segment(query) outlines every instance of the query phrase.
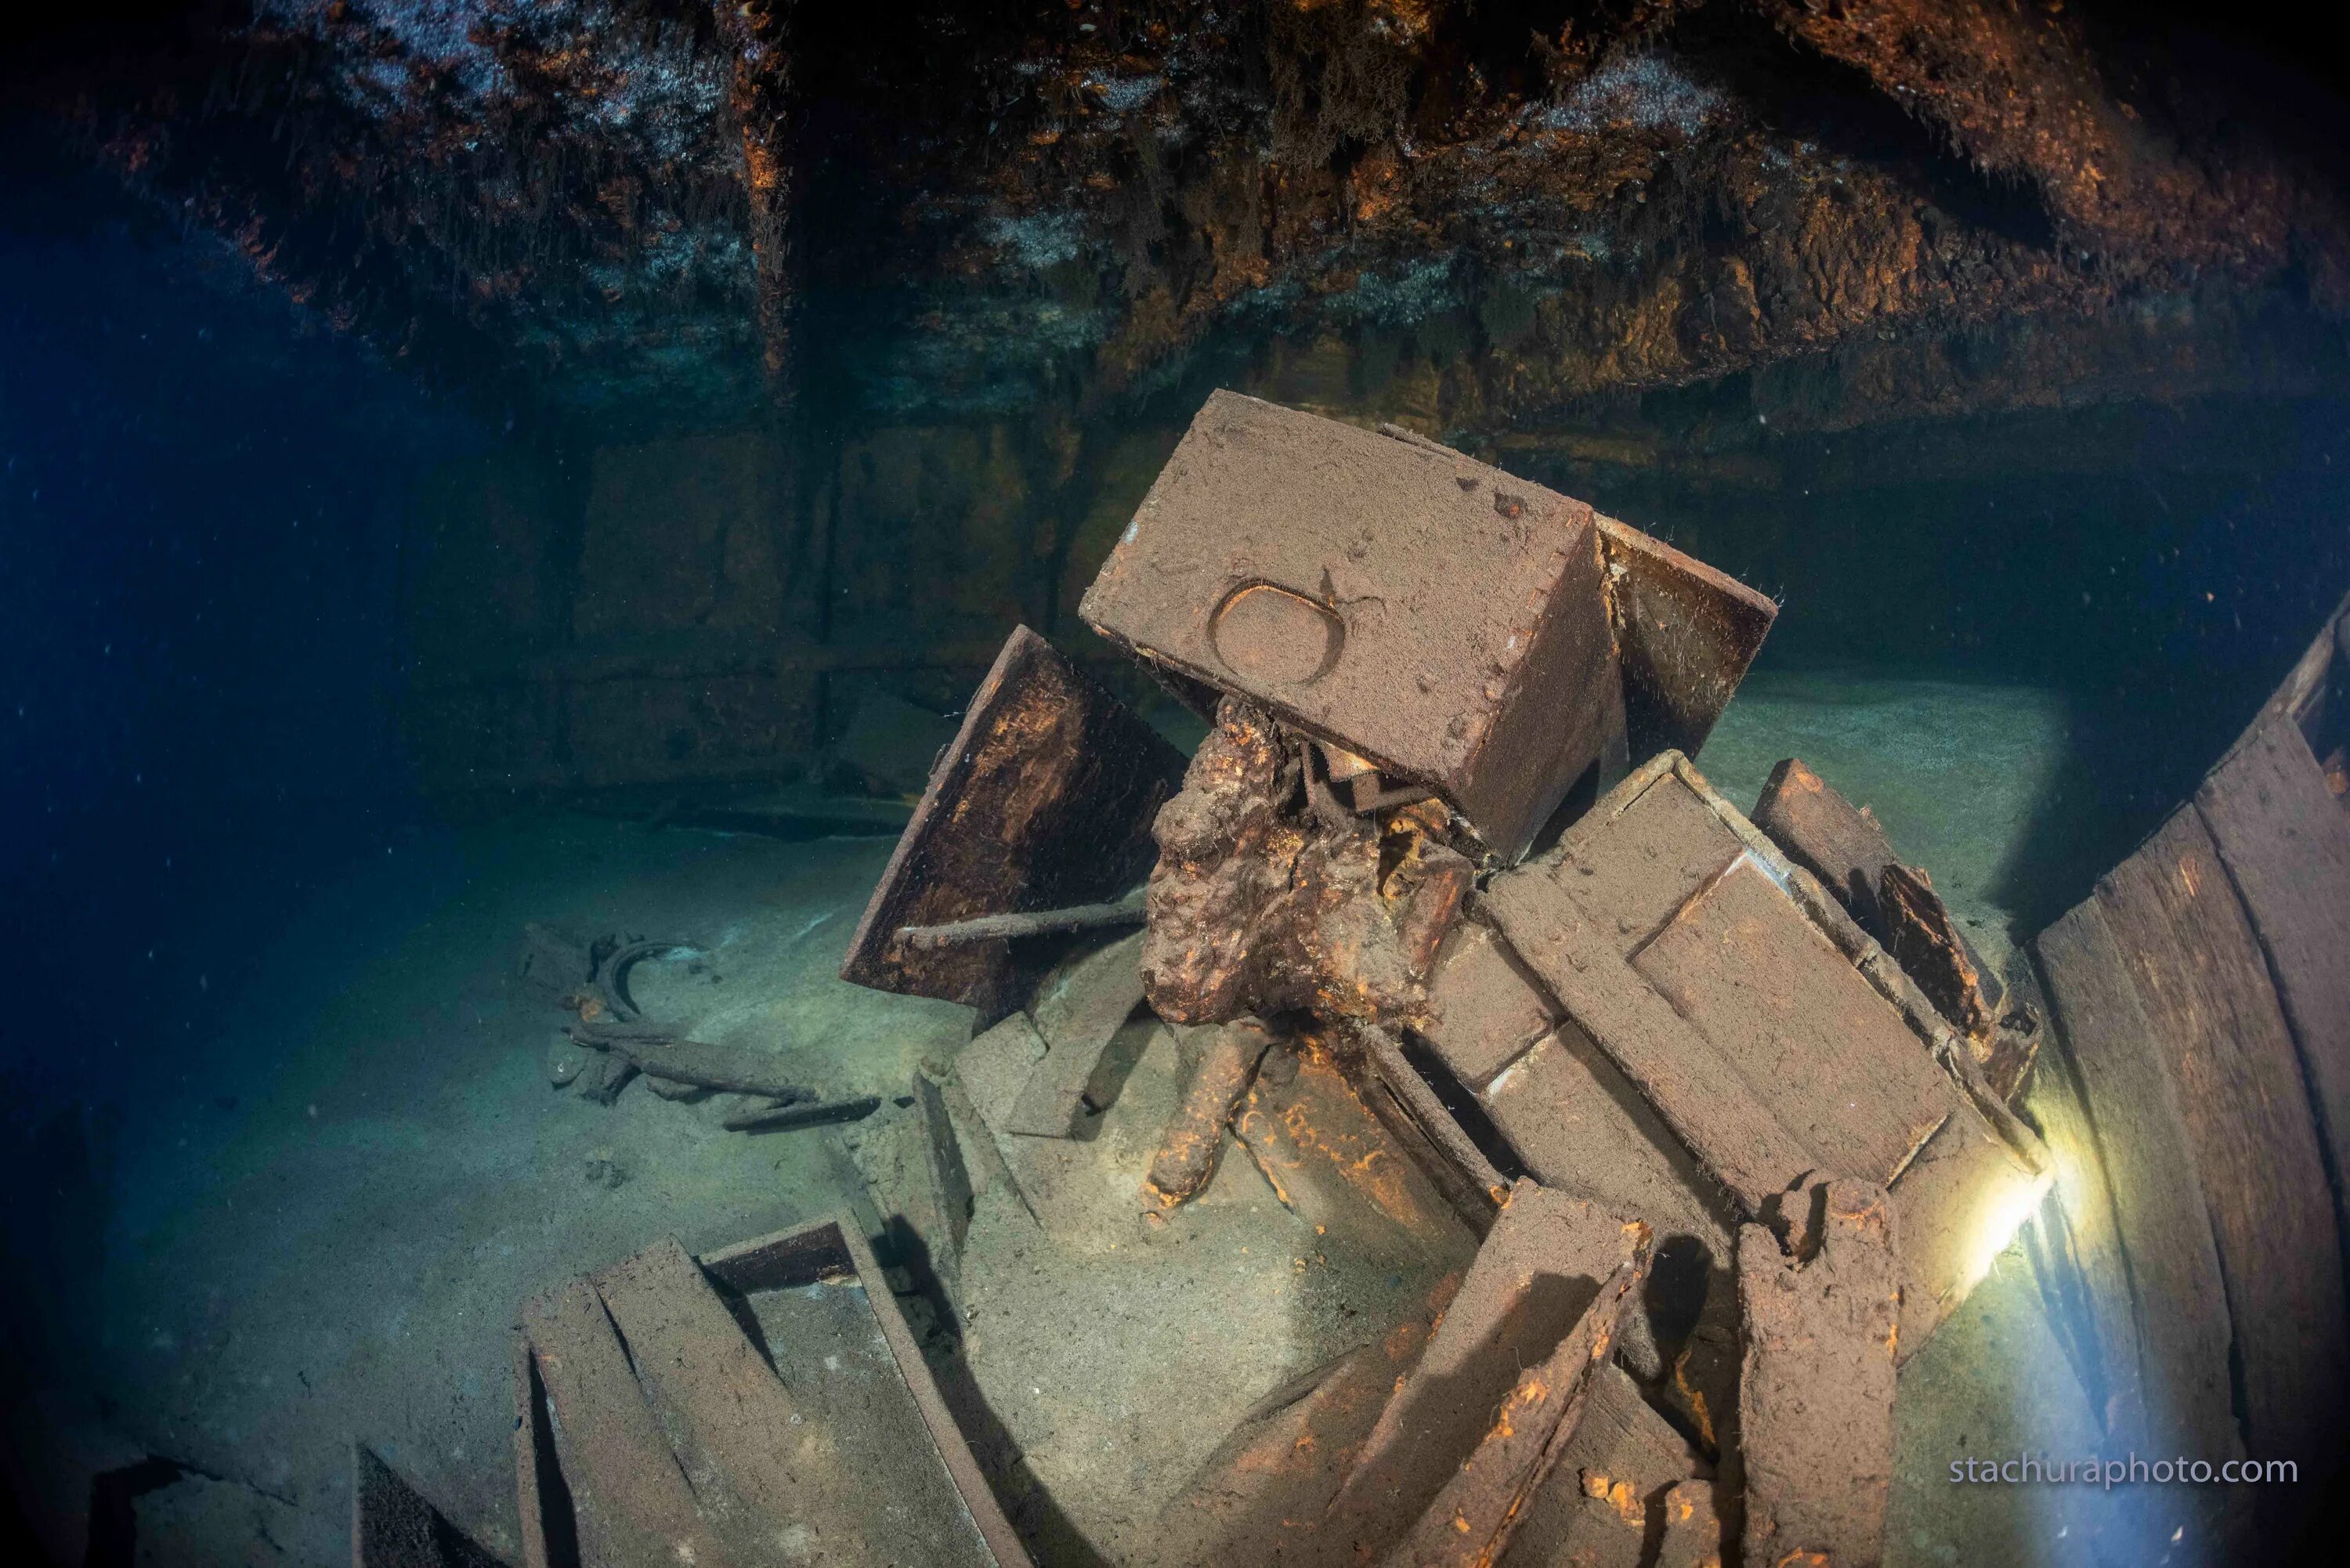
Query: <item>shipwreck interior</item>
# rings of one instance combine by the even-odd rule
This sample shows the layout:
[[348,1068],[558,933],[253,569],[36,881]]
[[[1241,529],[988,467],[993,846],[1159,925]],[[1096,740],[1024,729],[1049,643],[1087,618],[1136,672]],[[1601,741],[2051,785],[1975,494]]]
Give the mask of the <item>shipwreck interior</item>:
[[2288,10],[2092,0],[921,0],[862,9],[743,0],[149,0],[0,20],[1,900],[17,996],[0,1048],[0,1557],[74,1564],[2188,1564],[2332,1561],[2350,1372],[2350,103],[2321,25]]

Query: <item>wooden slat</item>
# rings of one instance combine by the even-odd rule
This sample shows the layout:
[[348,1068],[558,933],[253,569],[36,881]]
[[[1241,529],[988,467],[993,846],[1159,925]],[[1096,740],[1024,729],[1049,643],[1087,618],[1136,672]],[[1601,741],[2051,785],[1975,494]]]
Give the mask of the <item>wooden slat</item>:
[[823,1539],[868,1552],[892,1544],[862,1540],[859,1513],[849,1501],[857,1482],[826,1462],[829,1447],[822,1423],[801,1418],[788,1392],[680,1243],[671,1239],[593,1276],[593,1282],[626,1345],[640,1382],[709,1517],[745,1560],[755,1560],[756,1543],[799,1521]]
[[1627,803],[1610,810],[1613,795],[1568,833],[1542,869],[1617,937],[1619,952],[1629,953],[1663,925],[1684,903],[1738,857],[1743,847],[1737,836],[1677,773],[1667,767]]
[[1807,1552],[1839,1568],[1866,1568],[1881,1561],[1894,1457],[1895,1360],[1898,1287],[1894,1219],[1886,1192],[1866,1182],[1828,1182],[1820,1250],[1806,1262],[1788,1259],[1768,1230],[1750,1225],[1740,1232],[1738,1272],[1747,1344],[1740,1410],[1746,1482],[1745,1561],[1761,1565],[1810,1561]]
[[[1498,1422],[1507,1426],[1512,1412],[1531,1418],[1536,1411],[1518,1399],[1523,1373],[1541,1366],[1574,1338],[1576,1328],[1628,1258],[1646,1258],[1646,1233],[1592,1203],[1522,1180],[1497,1219],[1414,1369],[1402,1379],[1363,1444],[1360,1458],[1330,1507],[1327,1532],[1357,1552],[1383,1552],[1440,1494]],[[1572,1389],[1552,1388],[1542,1396],[1571,1396]],[[1554,1422],[1564,1406],[1548,1407]]]
[[2099,901],[2092,898],[2069,912],[2033,941],[2067,1055],[2076,1072],[2119,1235],[2124,1278],[2106,1262],[2087,1275],[2094,1292],[2126,1291],[2126,1331],[2109,1297],[2096,1305],[2098,1320],[2137,1363],[2115,1374],[2117,1387],[2133,1382],[2141,1391],[2147,1431],[2168,1433],[2216,1460],[2241,1453],[2241,1436],[2231,1409],[2228,1368],[2231,1333],[2211,1220],[2168,1059],[2158,1047],[2136,986]]
[[582,1562],[589,1568],[637,1568],[690,1559],[705,1567],[734,1561],[700,1514],[694,1494],[656,1414],[647,1403],[597,1292],[586,1279],[576,1279],[525,1306],[524,1327],[549,1406],[563,1478],[570,1494]]
[[1668,1491],[1700,1471],[1700,1460],[1672,1426],[1647,1403],[1630,1376],[1610,1363],[1595,1370],[1582,1417],[1534,1498],[1501,1561],[1504,1568],[1642,1568],[1653,1511],[1663,1510]]
[[2211,1218],[2241,1364],[2247,1441],[2255,1455],[2301,1458],[2330,1450],[2350,1375],[2350,1318],[2345,1318],[2341,1252],[2316,1130],[2292,1042],[2262,954],[2199,815],[2183,807],[2135,855],[2101,881],[2097,894],[2169,1070]]
[[1507,946],[1489,927],[1473,920],[1458,920],[1439,950],[1428,984],[1428,1019],[1419,1032],[1453,1075],[1472,1091],[1482,1087],[1548,1031],[1555,1012],[1538,982],[1524,972]]
[[1486,1568],[1505,1550],[1535,1492],[1545,1481],[1562,1451],[1572,1444],[1590,1403],[1591,1383],[1616,1344],[1627,1309],[1635,1305],[1648,1258],[1644,1241],[1600,1283],[1598,1293],[1547,1359],[1521,1372],[1483,1437],[1383,1562],[1391,1568]]
[[1788,1130],[1815,1155],[1817,1168],[1888,1183],[1929,1135],[1961,1107],[1960,1096],[1901,1019],[1752,861],[1742,861],[1683,907],[1633,963],[1680,1016],[1702,1033]]
[[1657,1115],[1575,1023],[1567,1023],[1545,1037],[1487,1087],[1480,1102],[1527,1169],[1546,1186],[1593,1197],[1618,1212],[1648,1221],[1662,1241],[1679,1233],[1697,1237],[1716,1261],[1726,1265],[1730,1241],[1727,1211],[1707,1199],[1714,1185]]
[[2350,1211],[2344,1209],[2343,1174],[2350,1169],[2350,819],[2336,803],[2301,730],[2282,714],[2262,721],[2207,778],[2194,799],[2251,923],[2302,1061],[2334,1187],[2337,1230],[2350,1247]]
[[2083,1379],[2109,1446],[2142,1449],[2148,1441],[2140,1366],[2141,1350],[2128,1263],[2112,1189],[2075,1064],[2059,1037],[2053,1036],[2033,1085],[2032,1109],[2047,1139],[2054,1165],[2054,1202],[2041,1210],[2043,1237],[2061,1298],[2078,1297],[2078,1310],[2068,1310],[2054,1321],[2074,1356],[2087,1365]]
[[1068,1137],[1084,1106],[1085,1093],[1107,1045],[1145,996],[1139,965],[1146,932],[1138,931],[1093,952],[1045,982],[1031,1012],[1049,1054],[1035,1066],[1006,1121],[1006,1131],[1034,1137]]
[[1685,1146],[1750,1215],[1754,1215],[1814,1168],[1813,1154],[1774,1115],[1743,1075],[1621,958],[1619,935],[1604,931],[1540,869],[1496,876],[1483,897],[1482,905],[1517,952],[1596,1044],[1624,1073]]

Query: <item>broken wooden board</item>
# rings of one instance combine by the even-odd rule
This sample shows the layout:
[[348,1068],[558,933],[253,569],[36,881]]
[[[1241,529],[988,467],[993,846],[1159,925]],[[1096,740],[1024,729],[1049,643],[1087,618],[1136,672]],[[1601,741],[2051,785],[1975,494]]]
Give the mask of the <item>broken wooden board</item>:
[[1481,1236],[1490,1228],[1495,1209],[1505,1200],[1510,1184],[1481,1147],[1471,1138],[1392,1035],[1374,1025],[1355,1031],[1362,1054],[1352,1075],[1358,1094],[1472,1231]]
[[1856,805],[1797,758],[1779,761],[1767,779],[1752,814],[1752,820],[1794,862],[1805,867],[1881,943],[1886,932],[1878,910],[1878,887],[1885,867],[1898,863],[1888,839],[1868,807]]
[[1449,1548],[1497,1546],[1518,1501],[1543,1478],[1536,1472],[1548,1441],[1614,1340],[1617,1317],[1647,1266],[1648,1232],[1592,1203],[1522,1180],[1513,1189],[1416,1366],[1398,1384],[1329,1509],[1324,1533],[1342,1562],[1379,1553],[1435,1519]]
[[1478,1091],[1551,1030],[1555,1013],[1546,995],[1508,947],[1486,924],[1466,919],[1457,922],[1440,947],[1429,979],[1427,1016],[1416,1030],[1456,1079],[1471,1091]]
[[[1970,947],[1923,872],[1893,863],[1883,869],[1878,904],[1885,929],[1884,946],[1918,984],[1945,1020],[1970,1040],[1986,1038],[1994,1026],[1990,996]],[[1994,1082],[1994,1089],[2005,1098],[2022,1075],[2020,1066],[2003,1066]]]
[[1263,704],[1289,726],[1369,762],[1387,781],[1424,784],[1439,792],[1503,859],[1515,859],[1610,740],[1618,676],[1596,530],[1589,506],[1442,449],[1409,443],[1223,390],[1209,397],[1080,604],[1080,617],[1111,640],[1184,679]]
[[1631,1377],[1616,1366],[1604,1364],[1593,1372],[1588,1397],[1574,1432],[1560,1447],[1547,1480],[1535,1490],[1501,1562],[1502,1568],[1645,1568],[1653,1514],[1660,1519],[1672,1489],[1702,1472],[1704,1466],[1673,1426],[1648,1404]]
[[2341,1248],[2315,1125],[2299,1063],[2261,950],[2203,822],[2191,806],[2174,813],[2140,850],[2100,881],[2096,896],[2168,1069],[2210,1217],[2241,1368],[2246,1442],[2254,1457],[2300,1457],[2328,1452],[2350,1385],[2350,1313],[2345,1313]]
[[351,1445],[352,1532],[352,1568],[494,1568],[499,1560],[459,1532],[420,1491],[363,1444]]
[[1791,757],[1777,763],[1758,801],[1753,821],[1790,859],[1812,874],[1911,977],[1943,1019],[1969,1041],[1994,1092],[2002,1101],[2013,1096],[2037,1049],[2037,1028],[2002,1031],[1995,1015],[2004,994],[2000,979],[1984,971],[1979,958],[1923,871],[1902,865],[1875,816],[1864,806],[1856,806],[1800,761]]
[[1049,1053],[1035,1068],[1007,1119],[1006,1131],[1027,1137],[1069,1137],[1087,1106],[1087,1091],[1107,1044],[1144,999],[1139,963],[1146,933],[1139,931],[1069,962],[1045,980],[1029,1011]]
[[1701,562],[1614,518],[1599,516],[1597,524],[1607,566],[1608,599],[1617,630],[1629,756],[1635,763],[1669,748],[1695,757],[1736,691],[1776,618],[1776,601]]
[[2259,723],[2210,774],[2195,794],[2195,805],[2252,925],[2303,1065],[2336,1198],[2337,1230],[2350,1248],[2350,1210],[2344,1209],[2343,1178],[2350,1171],[2350,819],[2337,805],[2302,731],[2280,714]]
[[1388,1568],[1484,1568],[1507,1549],[1534,1495],[1579,1429],[1590,1401],[1591,1385],[1617,1345],[1623,1318],[1637,1299],[1646,1260],[1635,1255],[1601,1281],[1596,1296],[1545,1361],[1521,1373],[1491,1427],[1405,1536],[1383,1560]]
[[1745,1560],[1752,1564],[1819,1562],[1841,1568],[1869,1568],[1882,1561],[1894,1455],[1894,1409],[1899,1282],[1894,1215],[1885,1189],[1869,1183],[1839,1179],[1827,1182],[1818,1251],[1805,1262],[1787,1258],[1768,1229],[1750,1225],[1741,1231],[1738,1249],[1739,1288],[1746,1341],[1740,1412],[1745,1480]]
[[997,940],[918,950],[898,937],[901,928],[937,926],[988,915],[1033,912],[1112,900],[1145,879],[1157,857],[1149,831],[1156,811],[1180,786],[1185,759],[1147,723],[1028,628],[1016,628],[972,700],[962,728],[936,768],[850,941],[841,978],[871,988],[964,1002],[992,1018],[1014,1006],[1060,956],[1054,940]]
[[2126,965],[2098,900],[2092,897],[2033,939],[2066,1058],[2076,1074],[2092,1146],[2062,1151],[2073,1158],[2094,1158],[2096,1168],[2059,1177],[2067,1187],[2086,1188],[2085,1209],[2103,1191],[2112,1205],[2121,1257],[2083,1259],[2113,1384],[2125,1400],[2115,1419],[2130,1423],[2132,1389],[2147,1433],[2177,1436],[2199,1453],[2225,1458],[2241,1455],[2241,1436],[2230,1407],[2229,1364],[2230,1332],[2220,1262],[2202,1186],[2168,1062],[2152,1044],[2152,1031]]
[[618,1568],[666,1568],[681,1560],[743,1565],[888,1560],[1004,1567],[1027,1562],[952,1423],[861,1237],[835,1220],[731,1248],[696,1263],[673,1240],[526,1304],[520,1344],[516,1444],[526,1568],[573,1561]]
[[1422,1312],[1408,1316],[1380,1336],[1263,1398],[1165,1507],[1139,1554],[1136,1568],[1222,1568],[1233,1563],[1282,1563],[1287,1568],[1340,1561],[1334,1538],[1319,1528],[1360,1447],[1447,1310],[1461,1281],[1455,1274],[1440,1282]]

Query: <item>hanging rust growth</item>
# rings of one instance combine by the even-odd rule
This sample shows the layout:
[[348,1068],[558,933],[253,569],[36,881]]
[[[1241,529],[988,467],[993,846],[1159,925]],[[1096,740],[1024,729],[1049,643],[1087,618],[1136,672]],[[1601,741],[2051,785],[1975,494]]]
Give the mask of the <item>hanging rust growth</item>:
[[741,140],[743,183],[748,199],[748,237],[754,259],[755,315],[764,372],[772,396],[782,408],[791,404],[790,317],[795,293],[792,282],[790,218],[795,186],[787,132],[793,80],[792,57],[785,45],[791,0],[714,0],[713,10],[722,36],[733,55],[729,106]]

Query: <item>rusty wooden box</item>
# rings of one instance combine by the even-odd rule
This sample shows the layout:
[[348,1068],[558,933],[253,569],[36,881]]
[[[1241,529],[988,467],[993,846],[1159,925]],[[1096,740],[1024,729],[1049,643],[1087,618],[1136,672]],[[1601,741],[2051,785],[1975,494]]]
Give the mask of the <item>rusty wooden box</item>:
[[1085,597],[1079,612],[1097,631],[1182,678],[1263,703],[1293,727],[1368,760],[1384,774],[1435,787],[1503,856],[1519,854],[1618,725],[1620,697],[1596,527],[1590,507],[1458,455],[1221,391],[1206,403]]

